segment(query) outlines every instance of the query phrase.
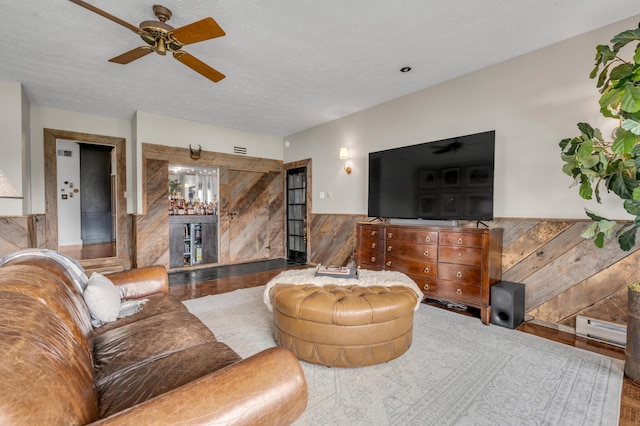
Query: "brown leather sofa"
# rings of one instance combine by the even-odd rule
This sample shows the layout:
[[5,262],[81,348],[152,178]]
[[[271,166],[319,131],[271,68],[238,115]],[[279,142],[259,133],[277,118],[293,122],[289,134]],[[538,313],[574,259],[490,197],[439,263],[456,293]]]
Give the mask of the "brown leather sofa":
[[290,424],[301,415],[307,404],[307,385],[299,362],[288,350],[272,348],[243,360],[230,347],[218,341],[211,331],[168,292],[168,277],[164,267],[151,267],[107,275],[122,291],[123,299],[149,298],[140,312],[94,329],[85,301],[65,266],[49,258],[34,256],[25,256],[11,260],[0,268],[0,423],[16,425],[63,425],[248,424]]

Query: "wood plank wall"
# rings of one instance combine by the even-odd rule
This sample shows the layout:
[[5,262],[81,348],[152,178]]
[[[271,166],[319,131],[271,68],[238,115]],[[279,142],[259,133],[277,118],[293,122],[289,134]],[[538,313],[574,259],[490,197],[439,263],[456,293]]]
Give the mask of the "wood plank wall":
[[[591,240],[586,240],[579,236],[590,222],[578,220],[527,219],[495,219],[487,224],[491,228],[504,228],[503,251],[503,280],[526,284],[525,309],[527,316],[545,325],[568,330],[574,328],[576,315],[583,315],[618,323],[626,323],[627,285],[640,280],[640,252],[637,246],[629,252],[621,251],[613,241],[603,249],[596,248]],[[310,224],[311,246],[310,264],[344,265],[350,260],[357,221],[369,220],[365,215],[312,215]],[[467,223],[462,226],[473,227],[476,223]]]
[[169,266],[169,225],[168,202],[168,189],[169,165],[168,161],[151,159],[144,159],[144,173],[146,178],[144,182],[145,189],[144,193],[146,209],[145,214],[136,216],[134,223],[135,259],[135,266],[139,267],[155,265],[162,265]]
[[[503,218],[489,222],[490,228],[504,228],[503,255],[503,280],[524,283],[526,287],[526,312],[528,316],[546,325],[559,328],[575,326],[575,316],[579,314],[619,323],[626,323],[627,285],[640,280],[640,251],[637,247],[626,253],[610,242],[605,250],[596,248],[591,240],[585,240],[579,235],[589,222],[578,220],[527,219]],[[368,219],[363,215],[312,214],[310,218],[310,264],[345,265],[351,258],[354,246],[356,223]],[[45,247],[44,215],[0,217],[0,257],[21,249],[32,247]],[[150,213],[149,219],[136,218],[149,225],[137,230],[138,235],[154,235]],[[141,237],[137,239],[137,255],[141,254],[153,239]],[[277,233],[271,236],[275,250],[274,257],[280,257],[282,252],[277,247],[284,243]],[[280,197],[274,197],[273,204],[279,211],[282,201]],[[157,259],[163,259],[164,250],[154,249]]]

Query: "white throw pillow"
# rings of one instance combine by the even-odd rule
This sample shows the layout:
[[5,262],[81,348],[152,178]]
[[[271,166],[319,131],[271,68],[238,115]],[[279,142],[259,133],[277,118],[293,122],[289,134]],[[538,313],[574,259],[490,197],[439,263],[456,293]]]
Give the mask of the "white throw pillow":
[[118,317],[121,301],[120,293],[117,287],[106,277],[99,273],[93,272],[89,278],[87,286],[84,292],[84,299],[93,318],[101,322],[114,322]]

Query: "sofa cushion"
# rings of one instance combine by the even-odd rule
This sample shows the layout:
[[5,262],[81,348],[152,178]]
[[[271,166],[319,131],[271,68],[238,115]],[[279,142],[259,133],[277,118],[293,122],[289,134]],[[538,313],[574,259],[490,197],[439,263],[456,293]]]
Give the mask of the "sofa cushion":
[[117,319],[115,322],[107,323],[94,330],[96,336],[100,335],[110,330],[135,322],[158,315],[178,311],[188,312],[186,306],[182,303],[173,295],[166,293],[162,293],[160,294],[156,294],[145,297],[147,301],[136,314]]
[[[56,314],[44,300],[20,293],[0,291],[0,360],[0,420],[1,424],[40,424],[44,425],[85,424],[95,421],[98,415],[96,385],[91,360],[85,350],[63,320]],[[8,268],[2,267],[3,275]]]
[[187,311],[174,311],[141,320],[116,328],[95,337],[94,342],[94,348],[95,370],[98,381],[106,379],[113,374],[117,375],[136,367],[136,365],[150,362],[156,359],[181,350],[204,343],[217,341],[215,336],[199,319]]
[[27,265],[17,264],[0,267],[0,290],[12,292],[21,293],[39,300],[52,310],[62,320],[84,348],[89,356],[93,355],[91,341],[93,330],[86,306],[82,298],[57,275],[47,269],[37,268]]
[[117,320],[120,309],[121,299],[120,293],[116,286],[107,278],[101,274],[93,272],[90,277],[86,288],[83,293],[84,299],[94,320],[94,326],[99,326],[103,323],[112,322]]
[[124,371],[109,375],[98,382],[99,404],[100,417],[105,417],[123,410],[191,382],[197,379],[241,360],[241,357],[224,343],[215,341],[193,346],[180,351],[166,354],[158,358],[134,365]]

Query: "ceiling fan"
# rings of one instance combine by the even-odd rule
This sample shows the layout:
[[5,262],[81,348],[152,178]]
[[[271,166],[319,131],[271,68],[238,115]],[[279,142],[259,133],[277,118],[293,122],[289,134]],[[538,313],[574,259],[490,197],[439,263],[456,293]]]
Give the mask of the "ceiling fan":
[[175,29],[166,23],[172,16],[171,10],[159,5],[154,5],[153,10],[159,21],[144,21],[137,27],[98,8],[81,0],[69,0],[74,3],[125,27],[138,34],[147,45],[138,47],[113,58],[108,61],[120,64],[127,64],[154,51],[161,55],[166,55],[167,51],[171,52],[174,58],[195,71],[214,82],[222,80],[226,76],[188,53],[182,50],[182,46],[226,35],[225,33],[212,17],[208,17],[182,27]]

